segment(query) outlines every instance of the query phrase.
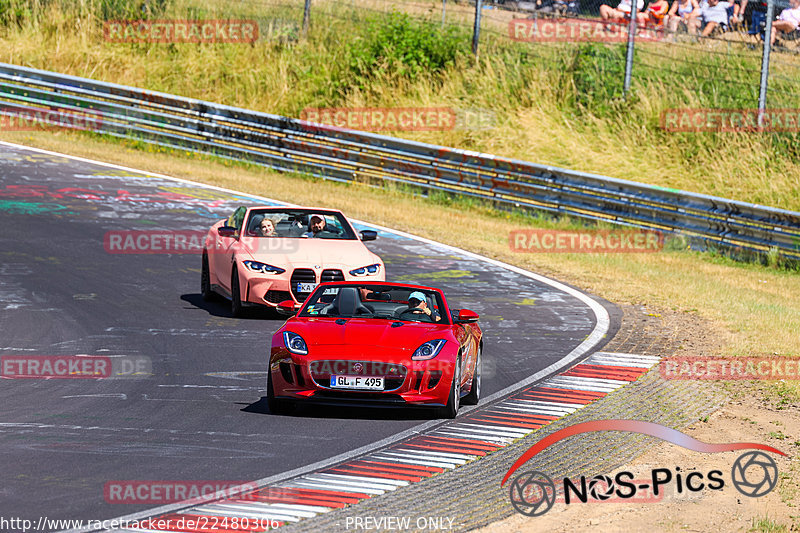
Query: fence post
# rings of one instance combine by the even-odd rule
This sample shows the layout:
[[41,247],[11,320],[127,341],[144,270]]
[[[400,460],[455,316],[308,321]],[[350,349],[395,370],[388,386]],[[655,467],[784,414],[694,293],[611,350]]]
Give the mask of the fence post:
[[763,118],[766,105],[771,45],[772,24],[774,13],[774,0],[767,0],[766,28],[765,29],[762,59],[759,97],[758,106],[758,124],[760,128],[763,124]]
[[480,23],[482,4],[482,0],[476,0],[476,7],[474,23],[474,27],[472,45],[472,50],[473,54],[477,57],[478,53],[478,48],[480,29]]
[[446,16],[446,0],[442,0],[442,28],[446,27],[445,26]]
[[623,94],[624,98],[627,99],[630,90],[632,70],[634,55],[634,48],[635,36],[637,25],[636,15],[638,14],[638,0],[630,0],[631,4],[630,19],[627,44]]
[[307,34],[310,22],[310,16],[311,0],[305,0],[303,19],[303,34]]

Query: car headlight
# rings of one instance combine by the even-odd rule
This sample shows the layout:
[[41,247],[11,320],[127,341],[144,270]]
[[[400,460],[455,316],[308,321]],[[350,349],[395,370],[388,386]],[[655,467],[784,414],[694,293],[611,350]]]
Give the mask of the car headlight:
[[424,343],[416,349],[411,358],[413,360],[428,360],[437,356],[446,343],[446,339],[439,339],[435,340],[431,340]]
[[293,332],[285,331],[283,334],[285,346],[291,352],[296,354],[307,355],[308,353],[308,349],[306,343],[303,338],[299,335]]
[[380,264],[374,264],[352,270],[349,273],[353,276],[369,276],[378,274],[380,271]]
[[284,269],[267,264],[255,261],[250,260],[246,260],[242,262],[249,270],[260,273],[267,274],[275,275],[284,273],[286,269]]

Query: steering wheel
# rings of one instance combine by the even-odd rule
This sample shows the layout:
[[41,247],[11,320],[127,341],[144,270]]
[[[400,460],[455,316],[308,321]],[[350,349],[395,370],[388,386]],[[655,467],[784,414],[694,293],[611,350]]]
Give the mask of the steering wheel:
[[[424,317],[423,321],[428,322],[432,322],[431,317],[426,314],[424,309],[418,308],[410,308],[406,309],[399,313],[398,318],[406,320],[418,320]],[[410,318],[403,318],[404,315],[417,315]]]

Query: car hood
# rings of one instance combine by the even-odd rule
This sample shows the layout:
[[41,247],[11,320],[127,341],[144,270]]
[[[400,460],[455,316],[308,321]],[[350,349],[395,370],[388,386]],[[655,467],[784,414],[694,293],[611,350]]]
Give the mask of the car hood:
[[277,266],[292,265],[306,266],[307,265],[334,266],[338,265],[344,267],[357,268],[380,262],[379,258],[367,249],[365,245],[359,240],[312,239],[256,238],[242,238],[239,254],[246,254],[253,260]]
[[[412,352],[427,340],[442,338],[450,338],[448,325],[426,323],[357,318],[343,319],[345,324],[337,324],[336,319],[330,318],[315,317],[291,320],[284,329],[301,335],[309,346],[369,346],[378,348]],[[392,327],[393,323],[403,325]]]

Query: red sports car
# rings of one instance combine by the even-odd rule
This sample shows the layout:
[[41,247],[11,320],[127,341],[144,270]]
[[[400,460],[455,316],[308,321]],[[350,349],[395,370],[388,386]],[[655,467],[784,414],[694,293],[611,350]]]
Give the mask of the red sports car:
[[[270,412],[280,412],[294,402],[309,401],[337,404],[359,404],[437,407],[443,417],[456,417],[460,403],[476,404],[480,397],[482,336],[477,314],[466,309],[454,310],[449,307],[441,290],[433,288],[386,282],[333,282],[320,284],[306,300],[295,316],[290,318],[273,336],[267,378],[267,395]],[[278,311],[286,314],[295,314],[294,301],[288,300],[279,304]]]

